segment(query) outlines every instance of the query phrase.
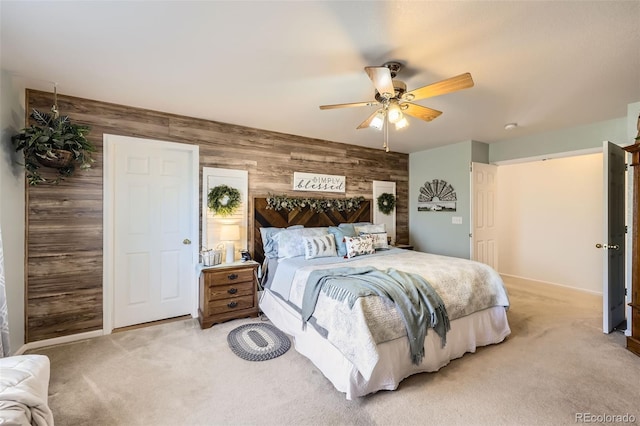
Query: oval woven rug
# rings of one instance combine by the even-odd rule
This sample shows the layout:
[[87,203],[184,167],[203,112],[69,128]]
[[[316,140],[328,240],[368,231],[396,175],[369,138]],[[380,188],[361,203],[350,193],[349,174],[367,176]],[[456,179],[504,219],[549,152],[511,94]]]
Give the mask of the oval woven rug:
[[229,332],[227,339],[229,346],[234,353],[241,358],[251,361],[262,361],[272,359],[282,355],[288,351],[291,344],[288,336],[271,324],[263,323],[250,323],[236,328]]

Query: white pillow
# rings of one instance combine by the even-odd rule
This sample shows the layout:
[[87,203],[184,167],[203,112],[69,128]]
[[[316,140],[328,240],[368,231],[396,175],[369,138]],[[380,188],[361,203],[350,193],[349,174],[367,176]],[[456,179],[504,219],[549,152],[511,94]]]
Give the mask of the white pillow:
[[343,257],[348,258],[352,258],[358,256],[370,254],[374,254],[375,250],[373,247],[373,237],[369,234],[365,234],[358,237],[345,237],[345,242],[347,254]]
[[334,234],[325,234],[327,235],[319,236],[303,237],[305,252],[305,260],[322,257],[332,257],[336,256],[336,246]]
[[362,233],[370,234],[377,233],[386,232],[385,225],[383,224],[369,224],[367,225],[354,225],[354,228],[357,235],[361,234]]
[[305,247],[303,237],[308,236],[320,236],[328,234],[328,227],[309,227],[311,228],[287,229],[279,232],[271,238],[277,243],[278,249],[278,259],[296,257],[305,255]]
[[[385,250],[389,248],[388,243],[388,236],[386,232],[379,232],[377,233],[372,233],[370,234],[373,240],[373,248],[376,250]],[[360,234],[363,235],[367,235],[365,234]]]

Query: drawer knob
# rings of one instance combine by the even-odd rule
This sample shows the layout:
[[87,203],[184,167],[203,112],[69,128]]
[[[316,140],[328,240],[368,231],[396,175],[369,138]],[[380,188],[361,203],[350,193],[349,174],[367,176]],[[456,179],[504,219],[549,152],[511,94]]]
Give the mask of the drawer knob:
[[238,278],[238,275],[234,273],[230,274],[228,276],[229,281],[230,280],[234,280]]
[[236,288],[232,288],[228,290],[228,293],[231,294],[236,294],[238,290]]
[[226,305],[230,308],[234,308],[238,305],[237,302],[233,301],[235,302],[231,302]]

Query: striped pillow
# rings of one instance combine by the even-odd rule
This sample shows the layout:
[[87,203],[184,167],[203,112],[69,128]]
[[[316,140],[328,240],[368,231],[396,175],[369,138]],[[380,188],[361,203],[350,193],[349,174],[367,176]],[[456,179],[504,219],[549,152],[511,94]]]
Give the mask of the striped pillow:
[[305,253],[305,260],[322,257],[331,257],[336,256],[336,248],[335,239],[333,233],[320,236],[315,236],[303,237]]

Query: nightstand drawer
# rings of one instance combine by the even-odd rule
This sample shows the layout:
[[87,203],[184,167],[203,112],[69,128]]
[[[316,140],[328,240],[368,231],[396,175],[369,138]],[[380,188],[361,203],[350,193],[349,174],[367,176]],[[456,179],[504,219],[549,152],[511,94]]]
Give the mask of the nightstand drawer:
[[209,309],[213,314],[217,314],[239,310],[248,309],[254,307],[254,298],[253,294],[248,296],[244,296],[231,298],[226,299],[210,301],[208,304]]
[[206,275],[206,284],[216,286],[221,285],[225,285],[242,282],[253,281],[254,277],[254,268],[232,269],[217,271],[209,271]]
[[208,300],[211,301],[232,298],[236,298],[242,296],[253,296],[254,292],[254,280],[224,285],[211,285],[208,289]]

